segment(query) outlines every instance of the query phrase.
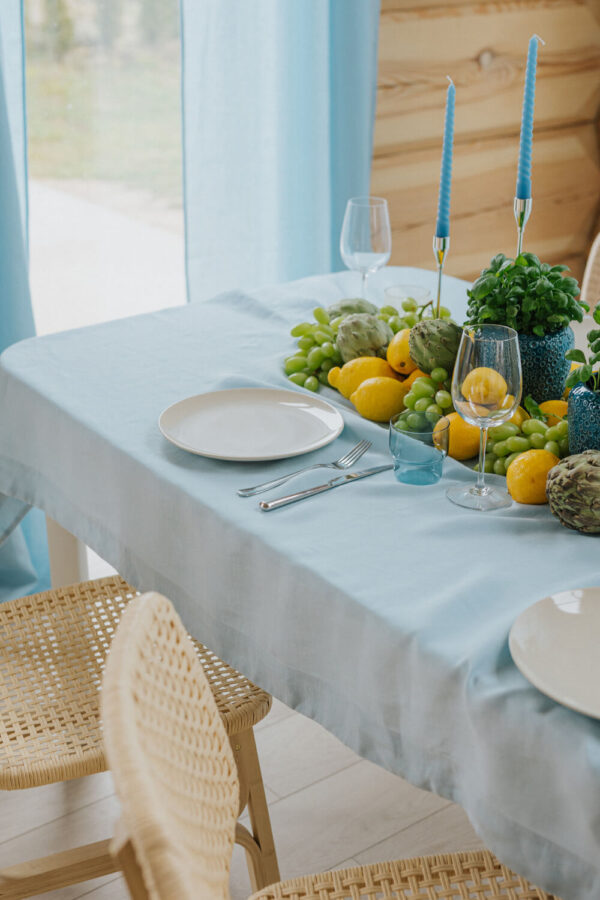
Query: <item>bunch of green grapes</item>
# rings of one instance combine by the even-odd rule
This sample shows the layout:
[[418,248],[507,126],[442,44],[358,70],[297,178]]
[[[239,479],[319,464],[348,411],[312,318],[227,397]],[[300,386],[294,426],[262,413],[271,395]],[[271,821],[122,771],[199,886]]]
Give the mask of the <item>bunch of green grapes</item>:
[[336,333],[343,316],[339,316],[331,320],[325,309],[318,307],[313,311],[315,322],[304,322],[292,327],[290,334],[297,339],[298,350],[284,360],[284,370],[290,381],[315,393],[319,388],[319,384],[328,385],[328,372],[335,366],[341,366],[343,362],[335,343]]
[[443,367],[436,367],[428,377],[424,376],[415,379],[404,399],[406,409],[400,416],[395,427],[401,431],[409,431],[426,432],[433,428],[440,418],[454,411],[448,372]]
[[484,467],[485,472],[505,475],[511,462],[523,452],[532,449],[544,449],[561,458],[569,455],[568,422],[564,419],[555,425],[549,426],[540,419],[530,418],[523,421],[520,427],[510,422],[489,428]]
[[[408,296],[402,303],[402,314],[393,306],[389,305],[382,307],[376,317],[387,322],[393,332],[396,333],[406,328],[411,328],[424,318],[431,318],[433,310],[433,301],[429,301],[423,305],[419,306],[416,300]],[[448,318],[452,315],[448,308],[440,306],[440,316],[443,318]]]

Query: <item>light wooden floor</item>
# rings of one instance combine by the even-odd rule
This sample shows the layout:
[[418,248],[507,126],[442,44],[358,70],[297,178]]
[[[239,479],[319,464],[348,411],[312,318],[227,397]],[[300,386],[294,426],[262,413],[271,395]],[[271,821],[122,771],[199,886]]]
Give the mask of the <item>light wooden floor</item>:
[[[447,801],[417,789],[367,761],[358,758],[319,725],[276,702],[269,716],[257,728],[256,735],[270,807],[282,878],[378,860],[480,847],[481,843],[461,810]],[[0,866],[109,836],[119,809],[108,773],[68,783],[25,791],[4,793],[0,800]],[[85,896],[89,900],[127,900],[128,894],[120,876],[111,876],[42,895],[49,900],[72,900]],[[233,900],[247,897],[250,891],[243,852],[236,847],[231,878]]]

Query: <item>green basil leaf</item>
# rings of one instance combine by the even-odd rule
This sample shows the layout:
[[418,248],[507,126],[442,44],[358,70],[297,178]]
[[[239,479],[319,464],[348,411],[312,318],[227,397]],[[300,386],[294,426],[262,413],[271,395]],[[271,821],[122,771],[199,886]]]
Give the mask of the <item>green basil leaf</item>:
[[540,420],[544,421],[547,419],[537,403],[530,394],[525,399],[523,404],[525,408],[532,418],[540,419]]
[[588,332],[587,338],[589,343],[590,343],[600,338],[600,329],[593,329]]
[[545,333],[544,327],[540,324],[536,324],[533,328],[532,330],[535,335],[542,337],[546,334]]
[[575,369],[569,373],[565,382],[565,386],[568,388],[572,388],[577,384],[582,381],[587,380],[582,378],[582,374],[584,369],[584,365]]
[[592,375],[593,372],[592,365],[586,364],[581,367],[580,371],[581,375],[581,379],[584,383],[587,382]]
[[596,353],[590,357],[589,362],[592,366],[596,363],[600,362],[600,352]]
[[567,360],[584,363],[586,362],[586,358],[584,352],[579,349],[572,349],[565,353],[565,357]]
[[594,321],[598,324],[600,324],[600,303],[597,303],[593,313],[593,317]]
[[566,271],[570,271],[569,267],[565,265],[556,265],[552,267],[551,272],[556,273],[560,273]]
[[599,352],[600,350],[600,338],[598,338],[588,343],[592,352]]

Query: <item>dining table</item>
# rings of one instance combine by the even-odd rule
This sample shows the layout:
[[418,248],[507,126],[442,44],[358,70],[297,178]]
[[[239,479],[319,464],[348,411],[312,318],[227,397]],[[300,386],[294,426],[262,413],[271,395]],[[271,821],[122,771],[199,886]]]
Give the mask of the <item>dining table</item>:
[[[343,412],[344,429],[335,442],[303,457],[265,462],[234,462],[194,455],[169,443],[157,427],[161,411],[185,397],[230,388],[286,388],[306,394],[284,376],[283,360],[296,346],[289,329],[311,317],[313,308],[358,295],[358,274],[345,271],[247,291],[235,290],[206,301],[18,342],[0,356],[0,493],[39,509],[106,560],[140,591],[158,590],[172,600],[189,631],[287,705],[318,721],[357,753],[419,786],[461,804],[479,835],[504,863],[564,900],[596,900],[600,895],[600,721],[573,711],[542,694],[523,677],[511,658],[507,636],[516,617],[534,602],[557,591],[600,584],[599,539],[564,528],[545,505],[514,505],[497,511],[477,512],[451,504],[445,494],[449,485],[473,480],[473,469],[448,457],[441,482],[427,486],[398,483],[391,470],[267,514],[258,507],[261,497],[239,498],[237,489],[282,475],[305,464],[335,460],[365,437],[373,444],[355,468],[389,464],[388,429],[360,417],[348,402],[325,386],[320,394]],[[369,279],[369,298],[380,305],[387,285],[411,282],[435,291],[437,272],[389,266]],[[459,324],[465,319],[467,282],[444,275],[443,301]],[[323,482],[323,474],[316,470],[265,498]]]

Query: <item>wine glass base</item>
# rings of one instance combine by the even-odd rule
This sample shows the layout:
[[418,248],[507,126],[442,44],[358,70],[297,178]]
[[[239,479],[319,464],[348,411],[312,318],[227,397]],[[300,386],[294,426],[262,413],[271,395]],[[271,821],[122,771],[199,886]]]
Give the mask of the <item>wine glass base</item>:
[[468,487],[461,485],[457,485],[447,489],[446,494],[451,501],[457,505],[465,508],[483,511],[489,510],[506,508],[512,506],[512,499],[508,493],[493,487],[486,486],[482,489],[477,488],[475,484]]

